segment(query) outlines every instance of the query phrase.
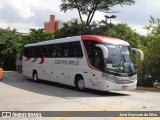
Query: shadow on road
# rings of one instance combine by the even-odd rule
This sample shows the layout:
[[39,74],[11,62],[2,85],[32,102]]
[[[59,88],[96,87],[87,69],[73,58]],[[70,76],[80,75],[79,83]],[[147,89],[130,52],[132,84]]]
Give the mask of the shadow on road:
[[[62,88],[75,91],[76,92],[85,93],[89,93],[101,96],[108,96],[106,97],[113,96],[111,97],[116,96],[130,96],[128,94],[116,93],[116,92],[102,91],[97,90],[87,89],[83,92],[81,92],[75,89],[75,87],[73,86],[66,85],[58,83],[47,81],[40,80],[39,82],[40,84],[44,84],[48,85]],[[33,82],[31,79],[29,80]]]
[[106,92],[94,90],[88,89],[87,88],[85,92],[82,92],[75,90],[75,87],[61,84],[53,82],[45,81],[40,80],[39,83],[36,83],[32,81],[32,80],[22,76],[20,73],[13,72],[11,73],[8,72],[4,74],[4,80],[2,82],[8,85],[21,89],[32,92],[45,95],[61,97],[100,97],[98,96],[107,97],[112,97],[125,96],[129,96],[129,94],[124,94],[117,92]]

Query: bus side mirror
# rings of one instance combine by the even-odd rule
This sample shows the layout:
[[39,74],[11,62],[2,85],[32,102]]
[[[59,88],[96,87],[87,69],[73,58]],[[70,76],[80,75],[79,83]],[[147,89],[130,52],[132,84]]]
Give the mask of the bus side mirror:
[[144,54],[142,50],[136,48],[132,48],[132,50],[139,53],[140,55],[140,60],[143,60],[144,58]]
[[108,50],[106,46],[105,48],[105,46],[100,44],[96,44],[96,46],[102,49],[104,58],[106,58],[107,60],[108,56]]

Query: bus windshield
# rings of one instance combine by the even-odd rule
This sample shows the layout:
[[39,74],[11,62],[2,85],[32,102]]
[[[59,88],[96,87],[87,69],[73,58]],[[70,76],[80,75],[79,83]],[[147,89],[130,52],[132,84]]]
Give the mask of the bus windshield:
[[113,72],[122,73],[132,73],[132,74],[136,72],[135,61],[134,56],[131,50],[130,46],[122,46],[110,45],[104,44],[104,46],[106,46],[108,50],[108,57],[105,63],[106,64],[105,67],[105,71]]

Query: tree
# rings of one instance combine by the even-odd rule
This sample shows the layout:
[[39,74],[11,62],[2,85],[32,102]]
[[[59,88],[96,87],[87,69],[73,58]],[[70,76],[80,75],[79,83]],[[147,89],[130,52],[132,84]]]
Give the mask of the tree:
[[133,30],[128,25],[123,23],[120,23],[116,25],[112,24],[108,25],[108,27],[106,31],[105,30],[105,35],[108,36],[114,37],[127,41],[131,44],[132,47],[138,47],[138,40],[140,39],[140,35],[138,34]]
[[54,39],[54,33],[47,33],[42,30],[44,29],[37,29],[39,30],[34,29],[30,29],[31,32],[29,34],[25,34],[17,32],[15,29],[11,30],[10,28],[6,29],[1,29],[0,27],[0,64],[3,64],[3,68],[9,70],[13,70],[15,69],[15,65],[16,53],[23,53],[23,49],[24,45],[31,43],[40,42],[46,40]]
[[94,31],[91,27],[91,25],[89,28],[85,28],[84,24],[79,24],[76,22],[72,22],[71,25],[64,24],[64,27],[60,29],[60,30],[55,32],[55,37],[57,38],[61,38],[74,36],[86,34],[93,34],[93,30]]
[[120,23],[116,25],[114,24],[108,24],[100,25],[101,23],[98,25],[94,23],[93,23],[87,28],[85,28],[83,24],[78,24],[77,22],[73,22],[69,27],[66,23],[63,28],[62,28],[58,31],[55,33],[55,37],[58,38],[68,37],[87,34],[92,34],[106,36],[115,37],[127,41],[132,45],[130,46],[138,48],[142,45],[141,40],[141,36],[138,34],[133,30],[126,24]]
[[30,29],[30,33],[25,35],[23,35],[23,45],[28,44],[39,42],[47,40],[54,39],[54,33],[43,32],[45,31],[42,29]]
[[158,18],[156,19],[151,16],[149,22],[150,22],[148,26],[145,26],[145,28],[147,31],[147,36],[143,36],[140,41],[137,42],[141,44],[140,47],[139,45],[140,49],[144,52],[144,60],[139,64],[138,69],[138,73],[139,77],[141,80],[143,86],[151,87],[153,86],[153,82],[156,80],[160,81],[160,54],[158,50],[160,49],[160,19]]
[[151,76],[153,80],[160,80],[160,51],[159,53],[160,45],[160,19],[158,18],[156,19],[151,16],[150,19],[150,23],[149,25],[145,27],[148,32],[148,34],[146,38],[147,46],[145,48],[145,59],[143,63],[144,67],[145,76]]
[[0,42],[1,46],[0,55],[0,64],[3,64],[3,68],[6,69],[12,70],[15,69],[15,56],[19,49],[21,45],[22,38],[21,33],[19,33],[14,29],[12,30],[9,28],[5,29],[0,29]]
[[[127,5],[131,5],[135,3],[135,0],[61,0],[62,2],[60,6],[61,11],[67,12],[66,11],[68,10],[77,9],[78,11],[81,22],[87,26],[87,28],[90,24],[93,18],[96,11],[108,12],[113,6],[118,5],[122,5],[120,6]],[[85,23],[82,17],[82,15],[87,15],[87,19]]]

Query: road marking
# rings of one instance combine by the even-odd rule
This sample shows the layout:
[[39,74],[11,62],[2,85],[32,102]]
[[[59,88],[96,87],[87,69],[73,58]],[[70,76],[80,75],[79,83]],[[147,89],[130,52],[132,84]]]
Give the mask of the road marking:
[[[78,110],[80,111],[76,113],[77,115],[81,114],[81,111],[87,111],[85,112],[90,111],[131,111],[129,109],[117,107],[110,107],[106,106],[108,107],[89,107]],[[140,117],[111,117],[111,120],[160,120],[160,118],[154,117],[147,117],[149,118],[145,117],[144,118]],[[69,110],[68,113],[66,113],[59,116],[61,117],[57,117],[53,119],[55,120],[62,120],[66,118],[71,117],[73,116],[71,112]],[[67,107],[70,108],[72,107]]]
[[160,120],[160,118],[156,117],[151,117],[153,118],[149,117],[148,118],[146,117],[147,118],[137,117],[117,117],[112,119],[113,120]]
[[[88,111],[118,111],[119,109],[119,111],[123,109],[123,110],[127,110],[123,108],[114,107],[110,107],[106,106],[108,107],[89,107],[81,109],[76,113],[78,115],[83,113],[80,112],[85,111],[87,112]],[[68,112],[61,115],[59,116],[61,117],[57,117],[53,119],[55,120],[62,120],[68,117],[72,117],[73,116],[71,112],[69,110]]]
[[[54,118],[54,120],[63,120],[64,118],[71,117],[73,116],[71,112],[69,110],[68,113],[61,114],[60,117]],[[84,108],[80,110],[76,113],[77,115],[82,113],[80,112],[82,111],[88,111],[97,110],[97,108],[91,107],[87,107],[89,108]],[[70,108],[69,106],[68,108]]]

